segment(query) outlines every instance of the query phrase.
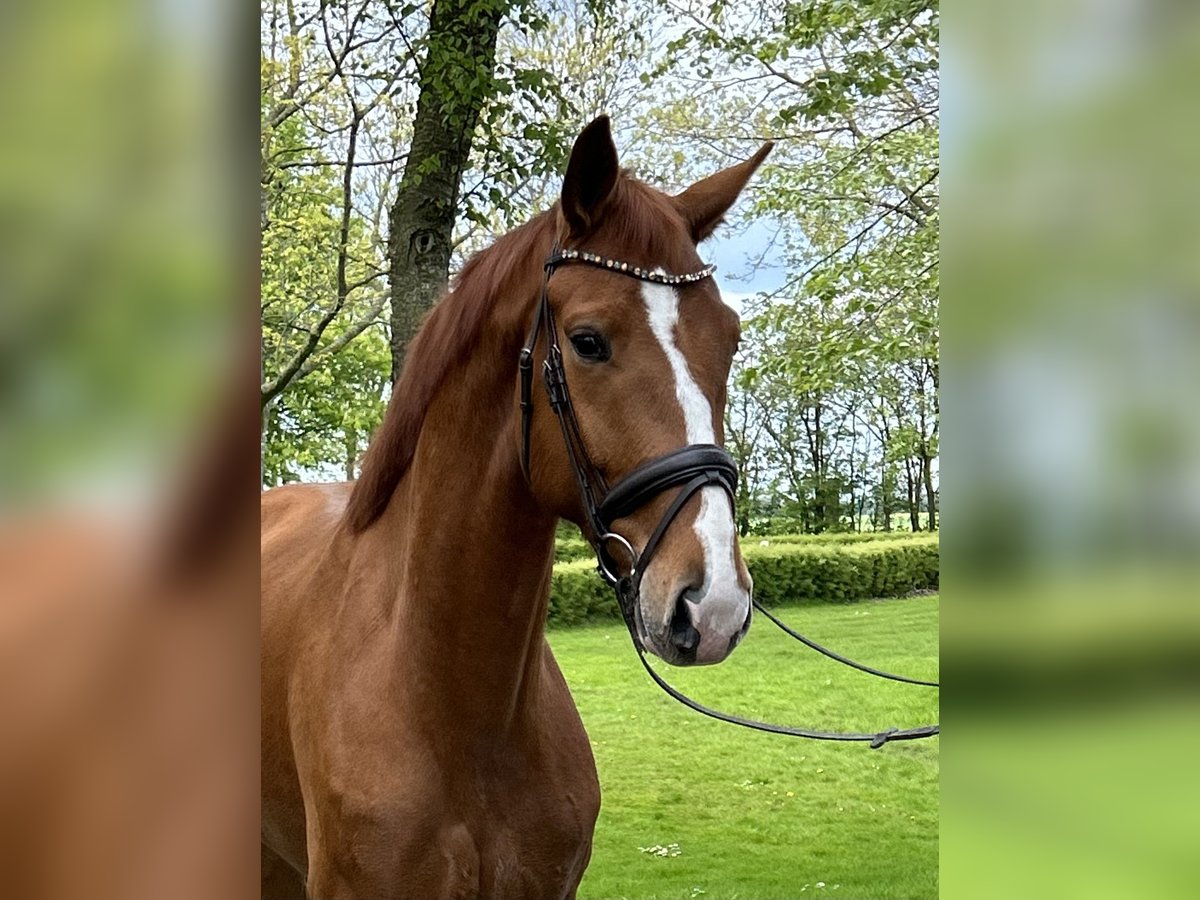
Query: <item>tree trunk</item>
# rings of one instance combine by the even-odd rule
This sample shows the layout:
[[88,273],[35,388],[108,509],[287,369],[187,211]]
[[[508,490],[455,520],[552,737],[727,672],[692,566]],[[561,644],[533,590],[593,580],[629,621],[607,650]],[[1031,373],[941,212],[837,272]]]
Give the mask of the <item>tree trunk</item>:
[[737,527],[738,533],[740,537],[744,537],[749,533],[750,527],[750,522],[749,509],[751,504],[748,487],[744,483],[745,480],[743,476],[743,483],[739,484],[738,496]]
[[353,481],[357,478],[358,444],[357,431],[351,428],[347,428],[344,433],[344,447],[345,451],[344,464],[344,472],[346,481]]
[[851,518],[851,531],[856,532],[861,531],[861,520],[859,508],[857,473],[855,455],[857,451],[858,441],[857,416],[851,413],[852,429],[851,447],[848,456],[849,475],[848,482],[850,498],[849,503],[849,511]]
[[889,476],[889,463],[888,456],[890,444],[890,430],[885,412],[881,403],[879,411],[880,417],[880,435],[881,439],[880,460],[880,502],[883,519],[883,530],[889,532],[893,529],[891,519],[893,510],[894,488],[893,480]]
[[492,93],[497,33],[506,4],[500,0],[435,0],[431,15],[426,53],[419,77],[419,97],[410,148],[398,194],[389,216],[392,381],[397,380],[402,370],[407,345],[447,283],[461,177],[467,165],[479,112]]
[[924,379],[931,370],[927,361],[917,381],[917,392],[921,441],[919,448],[920,458],[921,475],[924,484],[928,514],[928,530],[934,531],[936,523],[936,514],[934,508],[934,496],[931,471],[932,457],[930,453],[930,439],[927,433],[926,400],[926,394],[924,386]]
[[822,440],[821,403],[818,399],[814,407],[814,424],[813,455],[815,482],[814,499],[814,516],[817,531],[822,533],[828,530],[828,512],[826,504],[824,447]]
[[906,456],[904,460],[908,513],[909,511],[911,531],[916,532],[921,531],[920,514],[920,484],[918,475],[914,471],[912,456]]
[[932,458],[927,451],[923,454],[922,465],[926,496],[926,503],[928,511],[928,531],[936,531],[936,521],[935,497],[932,479]]
[[880,484],[880,502],[881,530],[889,532],[893,529],[891,519],[893,511],[892,499],[893,487],[888,476],[887,462],[881,467]]

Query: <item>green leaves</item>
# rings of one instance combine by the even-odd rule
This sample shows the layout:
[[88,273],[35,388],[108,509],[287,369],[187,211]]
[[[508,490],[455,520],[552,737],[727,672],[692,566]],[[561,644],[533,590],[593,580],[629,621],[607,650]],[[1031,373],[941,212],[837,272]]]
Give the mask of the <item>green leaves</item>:
[[[722,2],[709,3],[705,14],[683,19],[684,30],[670,42],[658,71],[694,88],[664,103],[659,117],[669,117],[674,134],[696,136],[693,151],[745,155],[755,141],[772,137],[779,143],[756,183],[750,213],[781,223],[771,252],[786,265],[786,284],[750,306],[743,320],[743,354],[731,397],[738,411],[728,425],[757,479],[749,494],[757,511],[787,510],[809,529],[858,527],[866,514],[889,524],[892,506],[922,507],[922,476],[937,450],[938,258],[938,15],[936,3],[907,0],[775,0],[754,12]],[[710,67],[721,74],[704,83],[702,73]]]
[[[383,260],[369,223],[352,208],[343,243],[344,165],[310,164],[320,157],[322,138],[311,122],[322,106],[312,99],[306,115],[294,115],[270,126],[268,112],[275,103],[269,88],[263,87],[264,130],[262,139],[261,322],[263,385],[263,482],[270,485],[319,473],[326,478],[346,477],[380,416],[390,363],[386,341],[380,323]],[[339,283],[339,266],[344,267],[345,296]]]

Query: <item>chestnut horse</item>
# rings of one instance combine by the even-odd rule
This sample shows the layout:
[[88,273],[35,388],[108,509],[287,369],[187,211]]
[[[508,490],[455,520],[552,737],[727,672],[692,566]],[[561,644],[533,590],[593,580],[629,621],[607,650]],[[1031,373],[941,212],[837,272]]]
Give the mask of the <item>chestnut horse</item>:
[[[660,276],[701,271],[697,243],[710,235],[771,147],[670,197],[621,172],[606,117],[584,129],[572,150],[559,204],[473,257],[414,339],[387,411],[355,485],[289,485],[264,494],[262,510],[262,807],[264,896],[321,898],[571,898],[588,864],[601,795],[588,737],[544,635],[557,519],[573,520],[594,541],[567,447],[545,394],[537,391],[529,417],[528,476],[524,470],[518,357],[545,289],[582,439],[596,471],[609,483],[680,446],[721,443],[726,380],[739,337],[739,321],[706,273],[673,287],[583,265],[562,267],[548,280],[542,266],[555,247],[599,253]],[[737,544],[732,505],[724,488],[710,485],[694,493],[671,522],[639,584],[637,617],[646,647],[671,663],[717,663],[731,652],[749,625],[751,583]],[[668,491],[616,523],[634,548],[644,547],[671,500]],[[547,352],[544,329],[536,358]]]

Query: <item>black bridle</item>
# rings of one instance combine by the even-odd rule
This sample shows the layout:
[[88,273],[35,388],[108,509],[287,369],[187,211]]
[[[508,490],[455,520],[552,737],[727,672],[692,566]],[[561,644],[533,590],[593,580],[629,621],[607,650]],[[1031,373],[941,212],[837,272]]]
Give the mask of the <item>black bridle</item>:
[[[713,275],[714,265],[684,275],[670,275],[578,250],[559,250],[556,245],[545,263],[541,295],[527,341],[519,357],[522,423],[522,466],[526,479],[530,479],[530,438],[532,414],[533,351],[544,327],[547,345],[542,371],[549,404],[559,424],[577,484],[600,576],[614,589],[621,613],[641,662],[652,679],[671,697],[697,712],[719,720],[766,732],[830,741],[866,741],[875,749],[888,742],[924,738],[941,733],[938,724],[870,733],[825,732],[772,724],[720,712],[691,699],[667,683],[649,664],[637,624],[640,583],[667,529],[689,499],[708,484],[723,488],[734,508],[738,476],[737,463],[725,449],[711,444],[690,444],[647,462],[610,487],[589,457],[570,396],[559,341],[548,292],[549,278],[559,266],[570,263],[585,264],[644,281],[675,286],[700,281]],[[641,508],[668,489],[680,486],[639,555],[628,540],[611,529],[614,522]],[[755,600],[753,606],[789,635],[830,658],[873,675],[907,683],[937,687],[937,682],[924,681],[881,671],[841,656],[794,631]],[[613,543],[621,547],[629,560],[628,573],[623,576],[608,549]]]

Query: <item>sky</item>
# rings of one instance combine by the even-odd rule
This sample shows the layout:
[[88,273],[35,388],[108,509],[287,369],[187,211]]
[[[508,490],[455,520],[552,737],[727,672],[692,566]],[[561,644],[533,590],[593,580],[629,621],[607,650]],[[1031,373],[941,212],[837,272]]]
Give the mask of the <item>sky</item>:
[[779,289],[786,279],[787,268],[778,248],[770,248],[771,242],[779,224],[768,219],[758,219],[744,226],[719,228],[713,237],[700,247],[701,255],[706,261],[717,265],[716,279],[725,302],[741,313],[745,299],[760,293]]

